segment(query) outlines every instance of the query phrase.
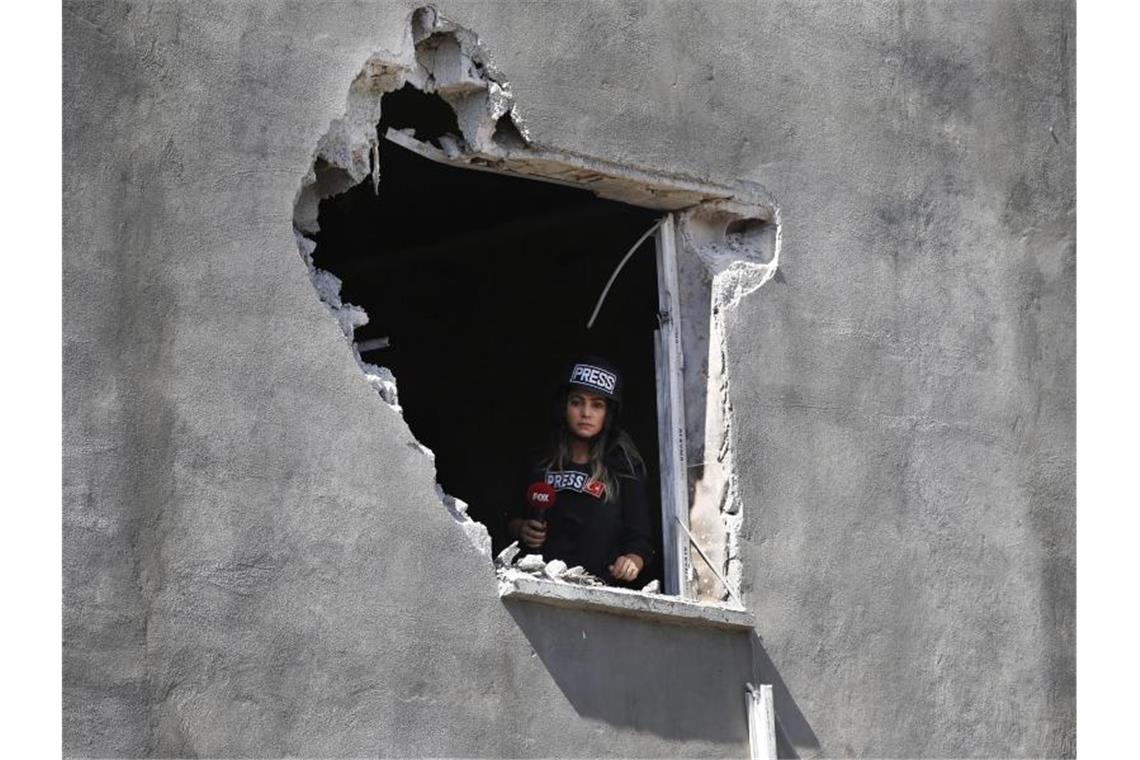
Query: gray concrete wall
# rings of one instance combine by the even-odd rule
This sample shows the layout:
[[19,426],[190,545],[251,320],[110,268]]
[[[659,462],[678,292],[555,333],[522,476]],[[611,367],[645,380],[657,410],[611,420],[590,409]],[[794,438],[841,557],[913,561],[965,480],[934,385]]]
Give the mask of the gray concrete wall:
[[499,602],[490,567],[436,499],[432,470],[401,419],[370,390],[309,281],[291,233],[292,204],[319,138],[344,111],[348,84],[374,51],[402,52],[411,4],[71,3],[64,10],[64,752],[75,755],[740,755],[746,746],[742,686],[757,670],[775,686],[783,752],[811,756],[1057,756],[1074,751],[1074,430],[1073,7],[1068,3],[873,4],[851,3],[439,3],[440,10],[479,34],[508,78],[536,139],[568,150],[726,181],[740,177],[763,183],[780,202],[783,225],[782,273],[726,316],[737,459],[745,509],[745,590],[760,640]]
[[[761,59],[784,85],[760,118],[758,175],[779,196],[784,224],[783,279],[750,298],[729,319],[729,357],[734,384],[739,451],[755,452],[741,474],[748,510],[745,566],[767,650],[827,755],[926,756],[1054,756],[1074,753],[1075,643],[1074,477],[1075,327],[1073,9],[1055,2],[837,7],[825,14],[793,4],[774,12],[771,38],[779,48]],[[818,46],[827,53],[811,58],[800,53]]]

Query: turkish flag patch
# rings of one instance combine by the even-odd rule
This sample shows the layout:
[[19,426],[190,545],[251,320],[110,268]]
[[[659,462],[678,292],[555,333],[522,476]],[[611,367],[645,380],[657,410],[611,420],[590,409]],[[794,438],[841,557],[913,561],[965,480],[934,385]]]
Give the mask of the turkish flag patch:
[[601,499],[605,492],[605,485],[602,481],[592,480],[587,483],[584,489],[585,492],[594,497]]

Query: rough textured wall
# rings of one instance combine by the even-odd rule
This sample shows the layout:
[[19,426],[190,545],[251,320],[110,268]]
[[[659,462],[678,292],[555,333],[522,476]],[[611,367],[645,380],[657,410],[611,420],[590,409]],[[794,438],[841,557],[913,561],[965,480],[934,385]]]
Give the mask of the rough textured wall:
[[752,141],[763,163],[755,170],[780,200],[784,226],[783,279],[745,302],[727,321],[739,450],[756,452],[741,474],[747,496],[750,593],[768,653],[810,727],[797,741],[829,755],[922,756],[1054,756],[1074,753],[1075,652],[1074,475],[1075,325],[1073,19],[1071,6],[1055,3],[903,4],[886,7],[834,7],[826,14],[798,4],[774,7],[756,44],[772,85]]
[[1052,756],[1073,751],[1073,8],[1067,3],[874,4],[852,3],[438,3],[440,10],[479,33],[510,81],[536,140],[588,154],[728,181],[740,177],[762,182],[780,200],[783,224],[782,273],[726,318],[738,456],[746,513],[745,585],[763,643],[751,653],[745,638],[500,603],[490,569],[436,499],[431,468],[400,419],[369,389],[307,277],[291,233],[292,204],[319,137],[344,110],[348,84],[374,51],[404,51],[411,4],[71,3],[64,13],[64,751],[79,755],[737,754],[744,750],[742,688],[755,666],[775,685],[783,751],[805,755]]

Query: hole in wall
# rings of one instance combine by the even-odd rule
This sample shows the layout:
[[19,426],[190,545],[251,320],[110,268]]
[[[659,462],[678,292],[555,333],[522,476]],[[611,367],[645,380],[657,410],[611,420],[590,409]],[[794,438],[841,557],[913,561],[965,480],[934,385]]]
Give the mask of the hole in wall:
[[389,128],[400,130],[410,130],[416,139],[442,148],[440,141],[446,135],[458,140],[461,132],[455,112],[441,96],[420,91],[409,83],[397,90],[383,95],[381,102],[381,117],[377,129],[378,139],[383,147],[383,136]]
[[510,114],[505,114],[497,120],[492,137],[494,143],[505,150],[519,150],[525,148],[526,142]]
[[[583,344],[584,320],[612,266],[662,210],[689,209],[677,219],[685,261],[695,268],[682,283],[704,283],[681,299],[685,354],[719,403],[725,414],[709,418],[709,441],[732,489],[727,380],[724,369],[702,368],[723,349],[723,337],[709,334],[709,282],[714,314],[763,284],[777,268],[779,242],[778,210],[761,186],[739,180],[730,188],[550,150],[534,144],[506,82],[474,35],[426,7],[412,13],[410,29],[415,46],[415,61],[371,57],[349,89],[347,111],[320,140],[313,165],[295,200],[294,229],[314,286],[342,328],[365,377],[387,403],[404,415],[417,439],[435,448],[441,500],[477,547],[486,554],[504,543],[501,503],[510,474],[500,451],[478,452],[491,463],[481,468],[446,451],[470,449],[470,444],[449,443],[441,432],[465,426],[484,439],[486,417],[514,421],[515,431],[496,440],[534,449],[551,416],[517,414],[523,400],[550,409],[557,364]],[[650,492],[659,503],[652,331],[658,317],[652,239],[637,252],[619,279],[633,290],[611,292],[595,330],[589,348],[619,359],[647,407],[628,409],[624,419],[650,467]],[[456,388],[480,399],[487,390],[516,389],[519,371],[540,380],[527,385],[530,401],[513,395],[509,418],[492,404],[484,416],[464,414]],[[430,161],[384,139],[387,134],[406,145],[409,136],[459,166],[494,168],[495,174]],[[722,499],[726,547],[730,551],[739,531],[739,498]],[[557,325],[542,318],[556,307],[582,313]],[[559,303],[535,294],[570,293],[582,303]],[[739,589],[739,573],[729,560],[729,578]],[[392,311],[399,302],[412,317],[402,319]],[[453,402],[439,404],[439,393],[454,393]],[[662,522],[653,519],[659,553]],[[662,576],[658,565],[638,582]],[[689,403],[705,404],[703,389]],[[474,503],[469,508],[444,490]],[[393,367],[401,378],[398,398]]]
[[[620,423],[630,432],[646,460],[658,557],[661,553],[654,339],[657,322],[657,272],[652,238],[641,245],[616,281],[592,330],[584,324],[615,265],[658,216],[658,212],[596,197],[586,190],[443,165],[382,139],[380,146],[381,183],[378,195],[369,180],[320,202],[313,265],[341,280],[340,298],[366,311],[369,322],[355,327],[352,337],[364,358],[390,370],[398,378],[402,413],[416,439],[434,452],[438,481],[445,492],[468,503],[467,516],[488,527],[495,552],[509,543],[504,520],[507,505],[522,498],[528,481],[526,469],[538,459],[559,416],[555,389],[566,362],[585,350],[615,358],[623,370],[626,390]],[[434,96],[409,93],[407,87],[384,96],[380,128],[414,128],[420,140],[438,139],[451,133]],[[641,585],[661,576],[656,563],[638,577]]]

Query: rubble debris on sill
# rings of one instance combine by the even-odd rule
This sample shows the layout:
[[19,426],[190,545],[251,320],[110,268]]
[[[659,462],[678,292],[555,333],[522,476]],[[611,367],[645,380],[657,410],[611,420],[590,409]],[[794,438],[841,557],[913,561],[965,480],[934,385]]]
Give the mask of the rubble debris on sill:
[[542,555],[530,554],[526,554],[514,567],[521,571],[536,574],[541,573],[545,568],[545,562]]
[[599,586],[604,584],[600,579],[584,570],[583,566],[577,565],[564,571],[559,579],[565,582],[579,585],[592,586]]
[[[508,583],[515,578],[525,575],[535,578],[580,586],[600,587],[606,585],[603,580],[588,572],[580,565],[568,567],[564,561],[557,559],[546,561],[541,554],[526,554],[516,561],[521,551],[517,540],[501,551],[495,559],[496,572],[500,580]],[[641,593],[660,594],[660,583],[654,580],[641,589]]]
[[558,580],[561,575],[567,570],[567,564],[563,561],[558,559],[554,559],[546,563],[543,569],[543,574],[551,580]]
[[520,551],[517,540],[505,548],[496,556],[495,563],[497,567],[502,566],[510,566]]

